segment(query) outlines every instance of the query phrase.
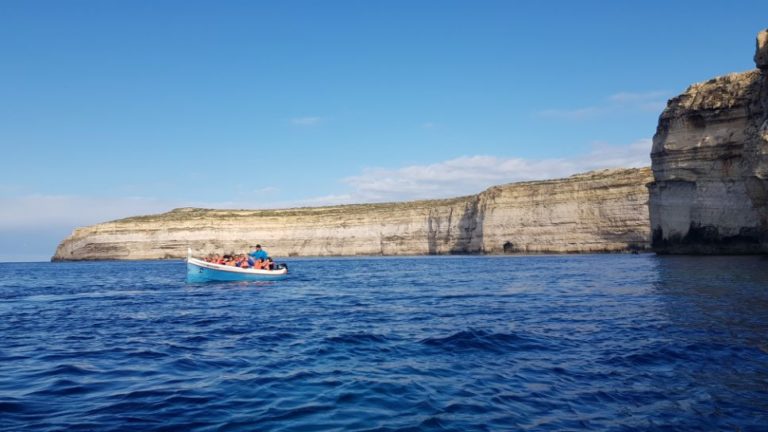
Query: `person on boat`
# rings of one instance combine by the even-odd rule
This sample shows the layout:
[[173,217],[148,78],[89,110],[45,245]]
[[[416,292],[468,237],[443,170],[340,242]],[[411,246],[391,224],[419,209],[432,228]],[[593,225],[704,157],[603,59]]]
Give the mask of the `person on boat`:
[[261,260],[266,260],[269,256],[267,252],[262,249],[260,244],[256,244],[258,245],[253,246],[253,251],[251,251],[248,255],[254,259],[254,260],[263,259]]
[[254,270],[255,269],[263,269],[263,264],[265,261],[261,258],[257,258],[253,265]]
[[275,263],[274,263],[272,258],[270,257],[269,256],[266,260],[263,268],[267,270],[274,270],[275,268]]

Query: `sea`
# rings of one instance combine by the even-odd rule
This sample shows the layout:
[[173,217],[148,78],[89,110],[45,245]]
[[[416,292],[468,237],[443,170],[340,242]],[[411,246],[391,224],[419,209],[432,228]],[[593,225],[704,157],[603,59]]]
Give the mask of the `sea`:
[[768,257],[692,257],[616,254],[542,256],[464,256],[288,260],[290,278],[278,282],[186,283],[183,261],[28,263],[0,263],[0,431],[392,431],[768,431]]

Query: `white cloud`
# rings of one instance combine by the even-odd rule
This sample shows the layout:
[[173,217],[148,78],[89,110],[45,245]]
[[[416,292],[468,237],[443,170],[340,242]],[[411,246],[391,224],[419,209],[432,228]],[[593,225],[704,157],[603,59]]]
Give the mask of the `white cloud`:
[[593,106],[582,107],[570,109],[547,109],[536,112],[537,117],[552,118],[568,120],[581,120],[593,118],[601,116],[605,114],[619,110],[632,111],[660,112],[666,107],[666,102],[669,92],[658,90],[643,92],[629,92],[625,91],[616,93],[607,97],[604,102]]
[[98,198],[63,195],[45,195],[35,194],[26,196],[12,197],[0,197],[0,228],[7,229],[23,229],[35,227],[60,226],[78,226],[136,215],[161,212],[169,209],[169,203],[159,200],[138,197],[116,198]]
[[564,177],[581,172],[605,168],[650,166],[651,139],[642,139],[628,145],[619,146],[596,142],[588,154],[571,158],[546,159],[534,160],[518,158],[501,158],[483,155],[467,156],[427,165],[414,165],[395,169],[373,168],[366,169],[359,175],[346,178],[341,181],[352,188],[351,196],[353,202],[387,201],[459,196],[477,193],[493,185],[520,181],[537,180]]
[[302,117],[293,118],[290,120],[292,124],[299,126],[313,126],[319,124],[322,120],[322,118],[317,116],[306,116]]
[[619,103],[630,103],[645,102],[657,100],[667,97],[668,92],[664,91],[654,90],[655,91],[639,92],[619,92],[609,96],[609,100]]
[[268,187],[264,187],[256,189],[252,191],[252,194],[259,195],[269,195],[278,193],[280,190],[279,188],[271,186],[266,186]]
[[274,199],[280,192],[279,188],[272,186],[250,189],[243,185],[236,185],[234,199],[222,201],[195,201],[138,197],[94,197],[74,195],[49,195],[41,194],[13,195],[0,195],[0,231],[18,231],[42,228],[74,228],[133,216],[162,213],[176,208],[185,207],[220,209],[245,209],[286,208],[304,206],[318,206],[343,203],[352,203],[353,197],[345,194],[329,195],[300,200],[280,201]]
[[619,105],[643,111],[656,112],[660,113],[665,108],[669,94],[667,91],[654,90],[645,92],[620,92],[612,95],[607,99]]
[[637,105],[638,109],[644,111],[649,112],[660,113],[666,108],[667,104],[667,100],[660,100],[658,101],[650,101],[641,103]]
[[352,204],[361,201],[356,201],[356,198],[351,194],[330,194],[327,195],[315,197],[289,202],[276,203],[271,207],[276,208],[300,207],[313,206],[324,206],[329,205]]
[[[432,164],[408,166],[394,169],[368,168],[358,175],[341,179],[350,191],[292,201],[261,201],[255,206],[256,198],[278,192],[275,187],[266,187],[238,197],[236,201],[210,202],[188,202],[140,197],[122,197],[106,198],[60,195],[0,196],[0,248],[7,248],[0,256],[0,260],[43,259],[53,254],[56,245],[66,233],[77,227],[138,215],[162,213],[178,207],[191,207],[233,209],[262,208],[282,208],[451,197],[477,193],[493,185],[519,181],[558,178],[599,168],[648,166],[652,140],[643,139],[624,146],[595,143],[588,154],[570,158],[544,159],[502,158],[484,155],[465,156]],[[34,236],[38,237],[32,246],[25,246]]]
[[602,113],[605,109],[594,106],[592,107],[587,107],[572,109],[548,109],[539,111],[537,114],[542,117],[551,118],[557,118],[569,120],[580,120],[594,117]]

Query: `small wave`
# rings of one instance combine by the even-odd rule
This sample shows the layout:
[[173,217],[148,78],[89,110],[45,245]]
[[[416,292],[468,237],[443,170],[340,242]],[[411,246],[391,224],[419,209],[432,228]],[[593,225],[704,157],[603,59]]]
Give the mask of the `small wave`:
[[33,377],[62,376],[81,376],[93,374],[98,371],[88,369],[71,364],[60,364],[58,365],[36,373],[31,375]]
[[[710,344],[696,344],[676,345],[671,344],[667,345],[659,345],[628,353],[619,355],[613,355],[602,362],[614,366],[636,367],[641,366],[667,366],[671,367],[675,362],[683,362],[690,361],[694,355],[707,353],[709,348],[716,348],[708,346]],[[717,349],[712,349],[711,352],[717,352]]]
[[334,404],[324,404],[308,403],[308,404],[285,409],[277,408],[271,408],[259,419],[259,423],[285,422],[323,413],[332,411],[336,408]]
[[39,396],[71,396],[90,393],[98,390],[107,387],[107,383],[94,382],[88,383],[82,383],[67,379],[59,379],[54,382],[45,389],[30,393],[30,395]]
[[259,342],[267,343],[274,342],[280,342],[295,339],[297,335],[293,333],[276,331],[277,332],[258,335],[256,338]]
[[469,330],[460,331],[449,336],[440,338],[426,338],[421,341],[422,344],[453,351],[465,351],[476,350],[503,353],[501,352],[544,349],[548,349],[547,344],[541,342],[531,338],[509,333],[493,333],[488,331],[482,330],[469,329]]
[[387,337],[369,333],[351,333],[325,338],[326,343],[341,344],[358,345],[376,343],[384,343],[388,341]]
[[132,358],[153,359],[168,357],[169,354],[154,350],[150,349],[144,349],[140,350],[128,351],[126,354]]
[[194,344],[198,344],[207,342],[211,339],[209,337],[200,335],[196,335],[194,336],[190,336],[185,338],[184,341],[185,343]]
[[22,413],[26,411],[25,403],[18,402],[0,401],[0,413]]
[[148,294],[152,294],[152,291],[140,290],[111,290],[107,291],[85,292],[76,293],[58,294],[40,294],[20,297],[16,300],[31,302],[54,302],[75,300],[88,299],[119,298]]

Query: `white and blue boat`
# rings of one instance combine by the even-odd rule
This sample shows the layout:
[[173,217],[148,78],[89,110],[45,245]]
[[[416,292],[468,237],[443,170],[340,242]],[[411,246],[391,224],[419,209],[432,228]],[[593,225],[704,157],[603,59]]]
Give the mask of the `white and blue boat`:
[[246,268],[241,268],[213,263],[191,257],[191,249],[186,260],[187,266],[187,282],[194,282],[221,281],[267,281],[280,280],[286,278],[288,273],[288,267],[282,264],[280,269],[270,270]]

